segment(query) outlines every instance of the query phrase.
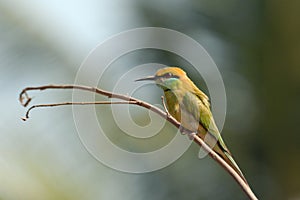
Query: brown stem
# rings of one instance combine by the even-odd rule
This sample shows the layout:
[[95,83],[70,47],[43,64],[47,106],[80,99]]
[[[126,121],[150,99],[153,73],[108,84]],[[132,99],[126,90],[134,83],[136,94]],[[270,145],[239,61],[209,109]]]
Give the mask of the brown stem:
[[[124,102],[111,102],[107,101],[97,102],[69,102],[53,104],[44,104],[34,105],[29,108],[26,113],[26,118],[22,118],[25,120],[27,119],[30,111],[31,110],[38,107],[46,107],[66,105],[78,105],[101,104],[134,104],[145,108],[151,110],[167,120],[180,130],[181,132],[190,133],[197,144],[203,147],[204,150],[208,152],[209,156],[215,160],[219,164],[231,175],[240,186],[248,197],[252,200],[257,200],[257,198],[253,192],[248,184],[244,181],[242,177],[240,177],[236,171],[229,165],[217,154],[199,137],[195,134],[191,134],[192,132],[186,129],[184,129],[178,121],[166,112],[162,111],[161,109],[141,100],[131,97],[120,94],[114,93],[100,89],[99,88],[80,85],[43,85],[45,86],[30,87],[24,88],[20,94],[19,99],[20,103],[25,107],[28,105],[31,100],[26,91],[35,90],[58,89],[76,89],[94,92],[98,94],[106,96],[110,98],[114,98],[124,100]],[[26,100],[24,103],[24,99]]]
[[[34,105],[29,108],[28,109],[24,117],[20,118],[24,121],[26,121],[29,117],[30,111],[35,108],[48,107],[52,107],[68,105],[93,105],[110,104],[108,105],[115,104],[136,104],[136,102],[134,101],[120,101],[116,102],[106,101],[97,101],[93,102],[64,102],[60,103],[46,104],[38,104]],[[24,103],[24,107],[26,107],[28,105],[27,100],[25,105]]]

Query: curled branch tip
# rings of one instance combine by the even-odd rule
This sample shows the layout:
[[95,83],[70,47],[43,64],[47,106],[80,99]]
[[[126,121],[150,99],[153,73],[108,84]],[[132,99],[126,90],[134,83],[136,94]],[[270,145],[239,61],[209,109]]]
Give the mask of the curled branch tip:
[[19,99],[20,102],[23,107],[27,107],[27,105],[31,102],[32,98],[30,97],[29,96],[26,91],[23,90],[20,94]]

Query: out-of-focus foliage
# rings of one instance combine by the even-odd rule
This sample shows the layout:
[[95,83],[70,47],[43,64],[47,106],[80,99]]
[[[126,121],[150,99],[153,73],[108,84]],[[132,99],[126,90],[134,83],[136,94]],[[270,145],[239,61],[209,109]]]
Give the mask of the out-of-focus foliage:
[[[70,107],[34,110],[31,119],[25,123],[20,120],[25,110],[17,103],[18,93],[25,86],[55,83],[73,83],[77,71],[82,61],[91,49],[108,37],[121,31],[141,26],[155,26],[173,29],[189,35],[203,45],[219,67],[226,87],[228,105],[226,122],[222,134],[254,191],[260,199],[300,199],[300,158],[299,114],[300,90],[300,40],[299,1],[247,1],[237,0],[215,1],[208,0],[162,1],[94,1],[74,1],[70,2],[52,1],[47,2],[29,1],[24,2],[0,0],[0,83],[1,89],[0,152],[0,199],[174,199],[247,199],[240,188],[225,171],[209,158],[198,160],[197,155],[199,147],[193,144],[184,155],[171,165],[161,170],[145,174],[129,174],[116,171],[101,164],[88,153],[81,143],[76,131]],[[112,89],[114,82],[128,70],[137,65],[150,62],[154,62],[182,66],[198,86],[206,90],[204,82],[193,73],[186,62],[174,55],[162,51],[145,50],[126,55],[114,62],[99,85],[105,89]],[[171,138],[166,127],[165,136],[154,137],[148,142],[129,137],[116,127],[109,107],[99,107],[98,117],[111,133],[108,137],[122,148],[133,151],[147,151],[160,147]],[[71,100],[71,93],[63,91],[54,92],[37,93],[34,102],[58,102]],[[146,95],[152,96],[152,103],[160,103],[161,91],[157,88],[146,87],[144,94],[137,92],[139,99]],[[149,119],[145,113],[141,113],[134,108],[136,122],[142,125],[147,124]]]

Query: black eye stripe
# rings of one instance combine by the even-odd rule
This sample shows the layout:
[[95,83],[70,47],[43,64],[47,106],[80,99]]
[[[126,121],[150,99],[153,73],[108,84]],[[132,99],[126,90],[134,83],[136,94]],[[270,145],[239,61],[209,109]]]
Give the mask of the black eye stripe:
[[174,75],[171,73],[167,73],[159,76],[155,76],[158,78],[175,78],[179,79],[179,76]]

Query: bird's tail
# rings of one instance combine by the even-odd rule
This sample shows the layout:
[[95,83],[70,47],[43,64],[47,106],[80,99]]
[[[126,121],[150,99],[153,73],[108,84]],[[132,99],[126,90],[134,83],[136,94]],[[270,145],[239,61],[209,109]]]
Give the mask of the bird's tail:
[[244,181],[247,185],[248,184],[246,180],[246,179],[233,158],[230,152],[226,146],[221,136],[217,139],[214,135],[209,132],[206,135],[200,134],[197,135],[202,138],[205,142],[207,144],[222,158],[225,162],[233,168]]
[[[222,149],[222,146],[221,147],[222,151],[223,150],[221,154],[219,151],[217,151],[215,152],[219,154],[218,155],[222,157],[226,163],[230,165],[239,175],[245,182],[247,185],[248,183],[246,179],[243,174],[239,168],[237,164],[233,158],[228,150],[226,149]],[[216,144],[219,145],[221,144]]]

